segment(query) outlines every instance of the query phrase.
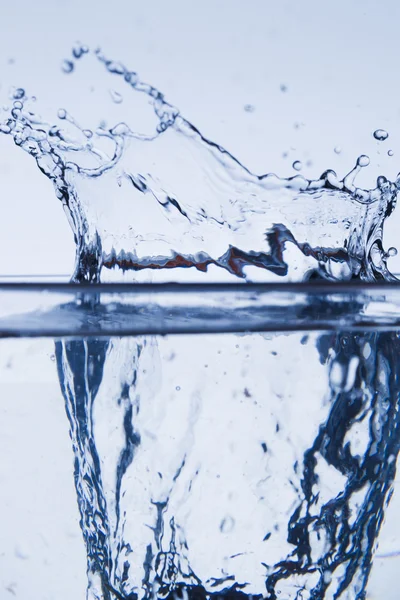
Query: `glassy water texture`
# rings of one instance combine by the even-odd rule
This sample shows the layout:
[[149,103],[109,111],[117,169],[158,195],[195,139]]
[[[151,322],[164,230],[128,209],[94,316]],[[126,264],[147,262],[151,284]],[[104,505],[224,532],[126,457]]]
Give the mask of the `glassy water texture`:
[[[65,598],[82,583],[85,561],[78,537],[78,517],[86,546],[89,578],[88,598],[198,597],[255,595],[270,598],[363,598],[375,550],[379,567],[373,574],[368,598],[396,597],[392,569],[398,552],[396,500],[386,509],[394,481],[398,442],[398,409],[393,399],[398,392],[397,375],[389,366],[399,340],[394,333],[342,334],[302,334],[178,336],[76,340],[52,343],[19,341],[1,343],[2,437],[5,455],[1,501],[6,533],[0,552],[8,568],[2,571],[1,586],[22,593],[29,590],[39,598]],[[56,366],[66,402],[74,459],[73,477],[66,420],[62,418]],[[75,478],[80,518],[73,508],[72,485]],[[390,515],[376,551],[379,530],[387,509]],[[39,361],[35,344],[45,348]],[[28,457],[26,442],[33,444]],[[20,439],[9,433],[20,431]]]
[[[383,518],[392,493],[399,447],[399,340],[397,332],[371,331],[364,333],[184,336],[57,340],[55,358],[70,429],[80,521],[87,556],[88,600],[167,598],[244,597],[297,600],[364,599]],[[57,124],[48,123],[32,110],[32,98],[21,88],[14,90],[0,130],[32,156],[45,176],[51,179],[71,226],[77,247],[73,282],[168,280],[181,281],[197,272],[203,281],[227,276],[233,279],[301,281],[308,278],[380,280],[395,281],[386,264],[394,249],[383,250],[383,225],[395,208],[399,183],[380,177],[374,190],[356,188],[356,175],[370,160],[360,155],[354,169],[342,179],[328,169],[316,182],[297,176],[284,180],[271,173],[257,177],[219,145],[207,139],[170,104],[156,88],[142,82],[136,74],[97,51],[93,56],[105,69],[106,77],[118,77],[130,94],[140,93],[153,109],[154,128],[151,134],[135,132],[126,122],[87,128],[61,107]],[[87,49],[80,46],[63,68],[71,76],[78,60],[86,60]],[[114,93],[110,101],[119,107],[123,97]]]

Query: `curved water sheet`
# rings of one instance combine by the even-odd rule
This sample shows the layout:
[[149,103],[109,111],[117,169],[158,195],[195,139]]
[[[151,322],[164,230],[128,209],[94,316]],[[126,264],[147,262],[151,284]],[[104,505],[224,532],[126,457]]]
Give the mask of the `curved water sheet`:
[[[171,598],[260,598],[296,600],[349,599],[364,600],[378,535],[391,494],[399,445],[399,340],[397,332],[344,332],[339,329],[329,334],[261,334],[213,336],[159,337],[145,333],[135,338],[57,340],[57,366],[68,417],[74,454],[75,480],[88,565],[88,600]],[[359,156],[355,168],[341,180],[329,169],[315,182],[298,175],[284,180],[273,174],[255,175],[226,150],[203,135],[154,89],[122,64],[79,45],[62,67],[72,83],[80,60],[91,60],[104,70],[104,77],[121,83],[125,92],[114,91],[109,97],[114,113],[137,97],[150,104],[154,123],[142,133],[128,119],[81,124],[64,108],[59,110],[57,123],[48,123],[32,111],[32,100],[22,88],[13,91],[12,107],[4,114],[0,130],[34,158],[43,174],[52,180],[77,242],[73,282],[94,282],[121,279],[125,271],[130,281],[156,280],[185,281],[198,272],[200,281],[223,277],[267,281],[301,281],[312,278],[378,280],[394,280],[385,263],[394,250],[383,248],[383,226],[395,207],[399,183],[380,177],[374,190],[361,190],[355,186],[355,176],[370,160]]]
[[[12,91],[12,105],[3,115],[0,130],[35,159],[41,171],[53,182],[57,196],[62,203],[74,235],[77,249],[74,281],[96,281],[109,279],[104,269],[115,269],[114,278],[120,279],[124,271],[133,271],[135,280],[187,280],[195,270],[221,280],[226,272],[231,276],[266,281],[281,278],[300,281],[317,270],[320,276],[336,279],[356,277],[369,280],[377,278],[393,279],[385,264],[393,249],[383,251],[382,240],[384,221],[392,212],[397,199],[398,183],[379,176],[376,189],[362,190],[355,186],[356,174],[370,163],[367,156],[360,156],[353,170],[341,180],[329,169],[315,182],[298,175],[285,180],[271,173],[256,175],[218,144],[206,137],[173,106],[165,100],[163,94],[121,63],[110,60],[99,51],[90,54],[85,46],[79,46],[69,63],[92,59],[91,73],[104,68],[105,88],[116,82],[125,95],[110,93],[110,115],[103,115],[101,120],[85,115],[89,122],[80,123],[64,108],[59,108],[57,123],[47,123],[37,112],[35,101],[21,87]],[[76,93],[80,99],[85,92],[78,79]],[[86,103],[95,113],[95,103],[89,95]],[[72,83],[79,63],[68,75]]]

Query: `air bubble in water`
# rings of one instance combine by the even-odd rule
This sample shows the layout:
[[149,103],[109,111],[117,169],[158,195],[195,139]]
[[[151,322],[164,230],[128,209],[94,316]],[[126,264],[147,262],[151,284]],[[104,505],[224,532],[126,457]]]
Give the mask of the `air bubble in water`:
[[301,170],[303,166],[301,161],[297,160],[293,162],[292,167],[297,171],[301,171]]
[[74,64],[72,61],[68,60],[64,60],[62,63],[62,71],[65,73],[72,73],[74,69]]
[[382,129],[378,129],[374,131],[373,135],[376,140],[381,141],[385,141],[389,136],[388,132]]
[[362,168],[367,167],[370,163],[370,158],[366,155],[360,155],[357,160],[357,166],[362,167]]
[[234,528],[235,524],[235,523],[234,519],[230,516],[226,516],[222,521],[220,525],[220,531],[225,534],[231,533]]

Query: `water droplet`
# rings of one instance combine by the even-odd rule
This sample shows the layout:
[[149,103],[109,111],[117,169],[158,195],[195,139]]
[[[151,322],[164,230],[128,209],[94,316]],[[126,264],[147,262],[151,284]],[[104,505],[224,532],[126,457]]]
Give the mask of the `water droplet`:
[[284,93],[286,93],[288,90],[288,88],[286,84],[281,84],[280,87],[280,91]]
[[74,58],[78,59],[82,57],[82,55],[88,53],[89,50],[88,47],[83,45],[78,42],[73,46],[72,51],[72,53],[74,57]]
[[122,95],[116,91],[112,90],[110,90],[110,95],[114,103],[118,104],[122,103],[123,99]]
[[62,63],[62,71],[67,74],[72,72],[74,69],[74,64],[72,61],[68,60],[64,60]]
[[247,104],[244,106],[244,110],[249,113],[253,113],[255,110],[255,106],[251,104]]
[[301,171],[301,170],[303,166],[301,161],[297,160],[293,162],[292,167],[297,171]]
[[93,132],[89,129],[85,129],[84,128],[83,133],[88,139],[92,138],[93,134]]
[[388,181],[386,177],[381,175],[377,179],[377,187],[381,189],[382,188],[383,188]]
[[378,129],[374,131],[373,136],[376,140],[381,141],[385,141],[389,136],[388,132],[382,129]]
[[138,76],[136,72],[126,72],[124,76],[125,81],[134,87],[137,84],[138,80]]
[[58,118],[62,120],[66,119],[67,115],[67,113],[65,109],[59,109],[57,113]]
[[394,247],[390,247],[387,252],[386,255],[388,257],[392,257],[397,256],[398,252],[398,250]]
[[390,151],[389,149],[387,153],[388,155],[388,156],[392,157],[394,154],[394,152],[391,148]]
[[17,544],[15,548],[15,556],[20,559],[23,560],[28,560],[30,556],[30,554],[27,548],[22,544]]
[[337,154],[341,154],[342,150],[343,149],[339,146],[337,146],[334,148],[334,152]]
[[11,95],[12,99],[18,100],[22,99],[25,95],[25,90],[22,88],[18,88],[14,90],[13,91]]
[[362,167],[362,168],[367,167],[370,163],[370,158],[366,155],[360,155],[357,160],[357,166]]
[[107,70],[111,73],[123,75],[126,71],[125,67],[119,62],[113,61],[111,61],[106,63]]
[[182,388],[178,385],[177,387],[176,385],[176,391],[180,391],[181,389]]
[[50,360],[54,362],[56,357],[54,356],[56,355],[52,354],[50,356]]
[[225,534],[231,533],[235,525],[235,521],[234,520],[231,516],[226,516],[221,522],[220,527],[220,531]]

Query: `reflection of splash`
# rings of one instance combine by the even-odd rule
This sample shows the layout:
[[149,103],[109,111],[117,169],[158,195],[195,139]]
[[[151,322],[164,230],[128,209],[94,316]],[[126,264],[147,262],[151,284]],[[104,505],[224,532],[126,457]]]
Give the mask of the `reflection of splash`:
[[[398,360],[400,350],[398,334],[390,332],[358,334],[344,333],[320,336],[317,342],[321,360],[330,374],[329,410],[315,429],[318,433],[303,454],[303,464],[296,461],[287,480],[299,480],[298,500],[286,517],[277,539],[284,549],[289,543],[290,553],[273,564],[264,563],[267,598],[275,600],[282,596],[292,599],[315,600],[350,597],[359,600],[364,598],[379,532],[391,494],[400,442],[400,412],[398,406],[400,374]],[[171,507],[179,486],[193,439],[198,435],[196,416],[188,408],[187,423],[182,415],[179,429],[183,444],[170,473],[159,473],[164,491],[158,501],[149,496],[154,521],[138,513],[125,497],[133,483],[128,467],[149,451],[146,440],[147,433],[137,423],[140,410],[140,386],[147,366],[142,360],[149,351],[145,338],[137,343],[132,340],[112,340],[112,355],[108,341],[77,341],[57,343],[57,358],[61,385],[66,402],[75,456],[75,477],[83,531],[88,553],[89,599],[124,599],[151,598],[155,592],[159,598],[187,597],[204,599],[211,596],[244,599],[248,583],[242,581],[226,566],[226,578],[202,581],[191,566],[191,550],[188,546],[184,527]],[[94,429],[96,409],[109,421],[106,431]],[[143,525],[136,537],[128,532],[132,519],[143,520]],[[151,495],[158,486],[156,481],[141,482]],[[261,588],[253,597],[261,598],[266,592]],[[273,439],[267,443],[275,453]],[[187,500],[189,508],[190,499],[191,479]],[[199,456],[199,466],[205,458]],[[275,523],[268,523],[272,531]],[[115,383],[110,386],[110,375]]]
[[[100,51],[94,54],[108,72],[122,80],[129,92],[140,92],[152,105],[156,122],[154,131],[150,135],[137,134],[125,122],[108,129],[101,127],[93,130],[80,127],[64,108],[59,111],[59,125],[49,125],[30,111],[30,101],[22,89],[15,90],[13,108],[6,114],[0,129],[34,157],[41,171],[54,182],[57,196],[62,202],[74,233],[77,250],[74,280],[98,281],[102,267],[126,270],[159,270],[193,267],[204,272],[212,265],[223,268],[233,275],[252,277],[247,267],[252,266],[267,279],[274,275],[301,280],[309,269],[319,268],[320,275],[331,278],[393,279],[386,266],[387,255],[382,246],[383,224],[395,206],[398,185],[380,177],[375,190],[360,190],[354,183],[359,170],[369,164],[366,156],[360,156],[353,170],[342,181],[329,169],[316,181],[309,181],[300,175],[284,180],[271,173],[257,177],[224,149],[206,138],[171,105],[165,101],[163,94],[121,64],[107,59]],[[287,244],[294,244],[300,251],[299,258],[291,258],[288,265],[283,257]],[[73,49],[73,62],[87,54],[86,47],[78,46]],[[101,146],[105,140],[109,145],[105,151]]]

